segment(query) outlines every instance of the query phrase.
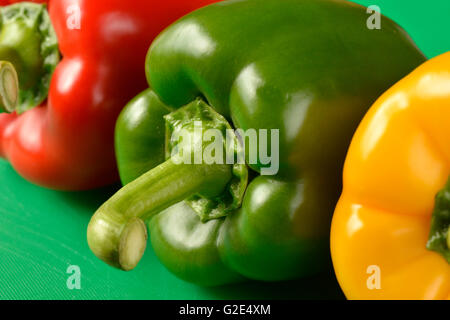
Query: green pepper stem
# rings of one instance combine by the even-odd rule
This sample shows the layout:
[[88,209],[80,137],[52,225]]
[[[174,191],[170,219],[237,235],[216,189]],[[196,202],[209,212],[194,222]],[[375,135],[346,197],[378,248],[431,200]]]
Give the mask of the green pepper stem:
[[14,111],[18,103],[19,87],[18,75],[13,65],[9,62],[4,61],[0,61],[0,112],[7,112],[9,113]]
[[201,194],[207,197],[213,197],[223,192],[232,177],[232,169],[230,165],[176,164],[171,158],[157,167],[151,170],[125,186],[99,208],[91,220],[88,228],[87,237],[90,248],[98,258],[113,266],[126,271],[134,269],[140,260],[145,250],[147,239],[147,230],[144,221],[167,208],[195,194]]

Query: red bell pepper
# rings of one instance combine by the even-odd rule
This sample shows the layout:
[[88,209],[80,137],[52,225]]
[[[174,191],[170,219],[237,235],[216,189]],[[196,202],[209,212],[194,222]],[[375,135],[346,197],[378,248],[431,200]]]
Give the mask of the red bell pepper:
[[[85,190],[113,183],[118,177],[114,149],[114,128],[116,120],[121,110],[131,98],[146,88],[144,67],[146,53],[152,41],[165,27],[188,12],[218,0],[89,0],[49,0],[49,16],[59,43],[59,50],[63,57],[59,63],[55,63],[55,69],[49,81],[48,99],[38,106],[33,105],[9,114],[0,113],[0,156],[8,159],[19,174],[33,183],[53,189],[66,190]],[[77,13],[79,26],[69,20]],[[9,60],[4,58],[0,40],[0,60]],[[3,5],[18,1],[0,0]],[[16,67],[20,76],[24,67]],[[13,47],[8,51],[20,49]],[[30,43],[30,48],[36,44]]]

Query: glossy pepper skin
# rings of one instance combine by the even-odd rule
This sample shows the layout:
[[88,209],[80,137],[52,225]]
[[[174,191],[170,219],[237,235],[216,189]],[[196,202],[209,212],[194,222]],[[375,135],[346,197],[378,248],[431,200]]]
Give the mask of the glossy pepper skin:
[[[450,220],[450,184],[443,190],[450,173],[450,53],[446,53],[425,63],[382,95],[372,107],[362,122],[354,137],[346,159],[344,174],[344,189],[334,215],[331,236],[331,251],[337,277],[346,296],[351,299],[450,299],[450,266],[442,254],[427,249],[436,194],[442,190],[436,198],[436,209],[447,216],[447,234]],[[374,289],[376,278],[368,280],[370,276],[379,276],[379,289]],[[367,272],[368,266],[377,266],[379,274],[375,275],[374,270]]]
[[[19,174],[36,184],[54,189],[69,190],[78,190],[94,188],[109,184],[118,180],[114,149],[114,126],[119,113],[130,99],[146,87],[144,68],[145,56],[149,46],[156,35],[176,19],[191,11],[214,1],[202,0],[189,1],[179,0],[158,1],[138,0],[131,1],[121,0],[97,0],[93,1],[71,0],[59,0],[49,2],[50,18],[59,41],[59,48],[63,57],[53,73],[48,94],[48,100],[41,105],[23,113],[0,114],[0,156],[8,159]],[[68,24],[79,15],[79,27]],[[0,60],[5,58],[0,55]]]
[[[118,243],[127,243],[128,230],[139,220],[149,219],[150,236],[153,248],[163,264],[181,279],[204,285],[218,285],[246,278],[268,281],[286,280],[316,273],[327,267],[330,220],[340,192],[341,169],[350,140],[359,122],[370,105],[387,88],[424,61],[424,57],[401,28],[384,17],[382,31],[372,32],[365,27],[367,17],[365,8],[345,1],[305,0],[245,0],[224,2],[206,7],[186,16],[164,31],[152,45],[147,58],[147,76],[151,88],[134,99],[124,110],[118,120],[116,131],[116,149],[122,182],[127,185],[99,209],[91,221],[88,231],[88,242],[95,254],[111,265],[128,270],[121,262],[123,251]],[[187,174],[179,179],[165,178],[165,183],[154,187],[148,181],[167,169],[164,117],[188,106],[199,97],[227,119],[235,129],[280,129],[280,171],[274,176],[260,175],[262,165],[253,165],[249,183],[240,207],[224,217],[203,222],[189,204],[182,201],[161,212],[182,196],[159,202],[166,182],[174,186],[168,192],[177,193],[176,189],[203,179],[207,169],[192,177]],[[113,234],[106,227],[118,218],[127,226]],[[212,189],[224,182],[218,179],[209,184]],[[196,186],[189,190],[195,194]]]

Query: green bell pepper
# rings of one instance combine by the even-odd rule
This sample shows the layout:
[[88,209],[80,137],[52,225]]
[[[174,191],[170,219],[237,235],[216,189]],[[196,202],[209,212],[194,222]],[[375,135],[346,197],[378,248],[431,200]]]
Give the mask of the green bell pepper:
[[[342,0],[238,0],[214,4],[189,14],[164,31],[150,48],[146,64],[147,77],[151,88],[132,100],[119,117],[116,129],[116,146],[119,169],[124,187],[96,212],[88,228],[88,243],[95,254],[109,264],[124,270],[132,270],[141,258],[146,245],[147,231],[144,221],[148,221],[152,245],[161,262],[181,279],[204,285],[219,285],[247,278],[268,281],[278,281],[310,275],[326,268],[329,262],[329,235],[331,215],[340,193],[343,163],[352,135],[366,111],[379,95],[426,59],[408,36],[394,21],[382,17],[380,30],[369,30],[365,24],[369,17],[364,7]],[[223,143],[223,150],[236,156],[235,163],[178,163],[181,154],[191,160],[208,151],[209,143],[194,138],[196,123],[202,123],[204,128],[215,128],[229,138],[228,129],[269,129],[272,137],[278,129],[279,165],[277,175],[261,175],[269,165],[261,155],[251,163],[249,156],[252,147],[238,132],[231,138],[235,143]],[[175,139],[183,131],[193,136],[182,143]],[[273,151],[274,140],[267,138],[267,149]],[[247,157],[245,163],[236,160],[243,154]],[[212,155],[224,158],[216,148]]]

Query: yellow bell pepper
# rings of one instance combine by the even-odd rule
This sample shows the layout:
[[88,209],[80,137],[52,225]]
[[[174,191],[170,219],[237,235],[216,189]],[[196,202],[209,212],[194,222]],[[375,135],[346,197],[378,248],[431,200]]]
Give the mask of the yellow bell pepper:
[[[449,223],[450,215],[450,181],[446,187],[450,172],[450,51],[425,63],[399,82],[378,99],[363,120],[354,137],[347,156],[344,171],[344,189],[334,214],[331,233],[331,250],[335,271],[339,282],[347,298],[352,299],[450,299],[450,265],[448,261],[450,241]],[[440,233],[441,253],[427,248],[427,243],[433,241],[437,229]],[[441,206],[435,210],[435,203]],[[440,197],[435,197],[440,190]]]

